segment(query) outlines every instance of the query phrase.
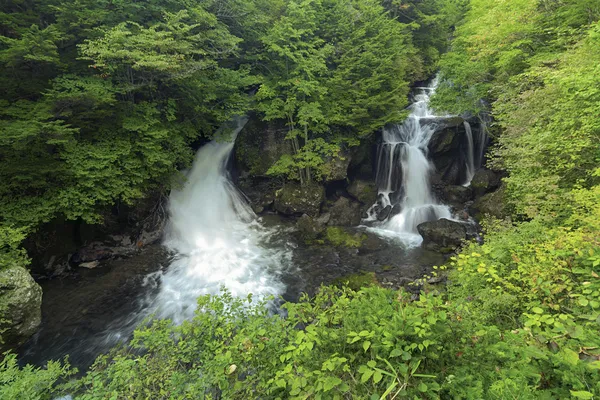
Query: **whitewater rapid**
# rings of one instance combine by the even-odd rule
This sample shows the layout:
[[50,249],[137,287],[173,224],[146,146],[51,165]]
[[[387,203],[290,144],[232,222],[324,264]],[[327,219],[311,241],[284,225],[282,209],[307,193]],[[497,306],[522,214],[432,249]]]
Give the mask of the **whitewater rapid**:
[[417,230],[417,226],[424,222],[445,218],[450,219],[452,215],[449,207],[438,202],[432,192],[430,185],[430,176],[434,168],[427,156],[427,146],[436,128],[436,122],[438,118],[429,107],[430,98],[437,85],[437,77],[429,86],[416,88],[413,103],[409,106],[410,114],[402,124],[390,125],[383,129],[382,142],[379,148],[376,179],[378,186],[378,200],[368,212],[367,222],[377,221],[377,212],[388,207],[392,209],[393,216],[385,221],[373,223],[369,230],[383,236],[400,239],[403,243],[411,247],[421,245],[422,239]]

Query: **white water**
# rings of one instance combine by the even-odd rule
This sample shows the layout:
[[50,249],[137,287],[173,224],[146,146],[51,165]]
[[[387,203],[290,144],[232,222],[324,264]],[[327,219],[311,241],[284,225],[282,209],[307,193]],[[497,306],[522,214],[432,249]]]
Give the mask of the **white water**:
[[197,154],[186,184],[181,190],[172,192],[169,202],[170,219],[165,245],[178,253],[178,257],[169,267],[160,280],[160,290],[154,301],[155,312],[158,317],[171,319],[177,323],[193,316],[197,298],[201,295],[218,293],[223,286],[235,296],[244,296],[251,294],[257,297],[282,294],[285,289],[278,276],[289,257],[285,249],[267,249],[264,244],[266,236],[273,233],[260,225],[253,211],[229,178],[226,165],[233,148],[235,137],[245,124],[244,120],[239,122],[230,141],[221,143],[214,141],[202,147]]
[[473,136],[471,126],[468,121],[464,121],[464,125],[466,134],[467,142],[467,149],[466,172],[466,180],[463,186],[469,186],[473,177],[475,173],[475,160],[474,147]]
[[411,112],[404,123],[385,128],[383,132],[383,141],[380,147],[377,170],[377,182],[379,189],[379,202],[368,211],[370,221],[376,220],[375,209],[390,206],[401,207],[401,212],[383,223],[379,223],[370,229],[379,234],[390,237],[397,237],[409,246],[417,246],[423,241],[416,228],[421,223],[442,218],[451,218],[450,210],[447,206],[438,204],[431,192],[429,180],[433,167],[427,156],[427,146],[435,130],[434,120],[435,116],[429,106],[430,96],[434,93],[437,82],[436,78],[429,87],[416,88],[415,100],[409,108]]

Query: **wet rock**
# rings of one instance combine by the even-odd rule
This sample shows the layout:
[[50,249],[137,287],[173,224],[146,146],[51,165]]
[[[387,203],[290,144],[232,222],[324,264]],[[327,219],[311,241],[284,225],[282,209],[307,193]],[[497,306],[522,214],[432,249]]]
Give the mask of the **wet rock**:
[[321,233],[325,230],[325,224],[319,218],[315,219],[305,214],[298,219],[296,224],[298,231],[301,240],[308,243],[313,241],[317,239]]
[[0,310],[2,317],[0,320],[0,332],[2,332],[3,343],[0,343],[0,350],[1,352],[18,346],[25,342],[30,336],[34,334],[41,322],[41,312],[42,292],[41,288],[34,280],[25,268],[18,266],[9,266],[0,270]]
[[389,205],[385,207],[380,211],[378,212],[377,217],[377,218],[379,221],[383,221],[387,219],[390,215],[392,210],[392,206]]
[[396,204],[392,209],[390,213],[389,218],[391,218],[395,216],[396,215],[400,214],[402,211],[402,206],[398,204]]
[[443,190],[444,198],[450,203],[458,203],[462,204],[472,200],[473,196],[473,192],[471,188],[457,185],[446,186]]
[[[433,156],[449,152],[458,149],[460,140],[459,135],[461,129],[464,129],[463,124],[463,119],[459,117],[461,122],[453,126],[443,126],[435,131],[428,144],[428,148],[431,155]],[[453,118],[448,120],[454,120]]]
[[325,191],[324,187],[314,184],[303,186],[293,183],[287,183],[283,188],[277,191],[274,203],[274,208],[279,212],[285,215],[291,215],[306,214],[313,217],[319,216],[321,206],[325,199]]
[[[147,232],[142,232],[135,245],[123,246],[110,245],[110,244],[102,242],[93,242],[86,246],[81,248],[71,257],[70,262],[74,264],[90,263],[91,262],[105,260],[118,257],[126,257],[135,253],[137,247],[141,247],[145,243],[141,240],[147,240],[149,243],[153,241],[152,234]],[[148,235],[146,238],[145,234]]]
[[448,253],[458,248],[467,237],[467,231],[465,226],[461,223],[442,218],[436,221],[426,222],[418,225],[417,229],[423,238],[423,242],[422,246],[427,249]]
[[330,216],[329,225],[342,226],[355,226],[360,224],[361,218],[361,205],[345,197],[341,197],[329,208]]
[[377,201],[377,189],[375,183],[363,180],[354,180],[347,188],[348,193],[363,204],[369,206],[373,204]]
[[275,198],[276,191],[280,189],[283,185],[283,183],[275,179],[267,179],[247,177],[248,178],[241,179],[238,183],[238,187],[246,197],[252,206],[254,212],[258,214],[264,211],[272,208]]
[[82,268],[92,269],[97,268],[100,264],[100,262],[98,261],[90,261],[92,262],[87,262],[79,264],[78,266]]
[[359,254],[366,254],[380,251],[390,246],[386,241],[379,236],[375,234],[368,232],[363,232],[363,239],[359,248]]
[[510,215],[505,205],[504,192],[504,188],[502,185],[499,189],[491,193],[486,194],[476,200],[471,207],[472,212],[478,220],[483,219],[485,215],[489,215],[499,219],[504,219]]
[[492,171],[484,169],[481,169],[476,172],[471,181],[470,185],[476,197],[484,196],[483,195],[496,189],[500,184],[500,177]]

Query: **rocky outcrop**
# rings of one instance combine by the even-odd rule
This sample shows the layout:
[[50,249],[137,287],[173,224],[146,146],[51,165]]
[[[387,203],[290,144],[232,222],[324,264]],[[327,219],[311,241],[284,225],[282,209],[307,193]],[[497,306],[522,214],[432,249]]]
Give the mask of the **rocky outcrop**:
[[369,181],[357,179],[355,180],[348,186],[347,190],[349,194],[364,205],[370,206],[376,202],[377,198],[377,188],[375,183]]
[[272,208],[275,200],[275,193],[281,188],[283,184],[281,181],[274,179],[270,179],[247,177],[240,180],[238,186],[249,201],[255,213],[261,213]]
[[328,209],[331,216],[328,224],[335,226],[355,226],[360,224],[361,218],[361,204],[353,201],[345,197],[341,197]]
[[296,215],[307,214],[308,216],[315,217],[319,215],[321,206],[325,199],[325,191],[324,187],[315,184],[303,186],[295,183],[287,183],[284,187],[277,191],[275,196],[274,207],[279,213],[286,215]]
[[451,252],[458,248],[467,237],[467,230],[464,224],[443,218],[436,221],[426,222],[418,225],[417,229],[423,238],[423,242],[422,246],[427,249],[446,253]]
[[498,188],[500,184],[500,176],[493,172],[489,170],[485,169],[481,169],[476,172],[471,181],[470,185],[476,197],[479,197]]
[[447,153],[457,149],[459,146],[459,134],[462,128],[463,130],[464,119],[461,117],[454,117],[431,121],[437,125],[436,130],[432,136],[428,144],[428,149],[431,155],[437,155]]
[[341,150],[336,157],[331,157],[325,161],[325,163],[322,168],[324,172],[323,176],[325,183],[327,183],[344,180],[348,177],[348,170],[352,157],[349,151]]
[[454,204],[458,204],[465,203],[473,199],[473,191],[470,187],[466,187],[457,185],[451,185],[443,188],[443,193],[445,200],[449,203]]
[[476,200],[471,207],[471,212],[475,217],[476,219],[481,220],[487,215],[489,215],[499,219],[503,219],[510,216],[505,203],[505,197],[504,186],[501,186],[498,190],[484,195]]
[[285,139],[289,129],[280,121],[267,122],[261,121],[259,117],[255,115],[251,115],[247,123],[237,136],[234,151],[237,168],[255,177],[260,176],[266,176],[266,173],[271,166],[285,154],[292,154],[291,142]]
[[30,336],[34,334],[41,322],[41,312],[42,292],[41,288],[33,279],[29,273],[25,268],[18,266],[10,266],[0,270],[0,314],[2,317],[0,320],[0,335],[4,341],[0,345],[0,352],[17,347],[26,341]]
[[324,232],[325,228],[325,224],[322,219],[313,218],[305,214],[297,219],[296,226],[301,240],[306,243],[310,243],[315,240]]

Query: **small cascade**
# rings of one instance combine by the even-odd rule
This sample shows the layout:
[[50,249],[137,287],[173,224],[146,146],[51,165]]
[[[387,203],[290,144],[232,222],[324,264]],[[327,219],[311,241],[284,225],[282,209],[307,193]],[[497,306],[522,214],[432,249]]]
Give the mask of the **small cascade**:
[[378,213],[387,208],[392,210],[386,214],[393,216],[386,221],[377,223],[371,229],[381,234],[399,237],[409,244],[419,245],[421,238],[416,228],[421,223],[442,218],[451,218],[450,210],[447,206],[438,204],[431,192],[429,180],[433,167],[427,156],[427,146],[436,128],[436,118],[429,106],[429,98],[434,93],[437,82],[436,78],[429,87],[416,88],[413,104],[409,108],[411,112],[407,119],[401,124],[386,127],[383,131],[382,140],[378,153],[377,180],[379,194],[377,203],[369,209],[367,221],[376,221]]
[[466,177],[465,182],[462,186],[469,186],[473,177],[475,173],[475,157],[473,135],[470,123],[468,121],[464,121],[465,133],[467,141],[467,149],[466,172]]

